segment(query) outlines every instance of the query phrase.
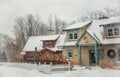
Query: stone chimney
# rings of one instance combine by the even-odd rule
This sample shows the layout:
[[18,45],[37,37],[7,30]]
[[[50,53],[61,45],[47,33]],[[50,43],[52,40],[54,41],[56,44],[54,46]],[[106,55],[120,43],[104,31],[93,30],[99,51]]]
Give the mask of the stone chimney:
[[49,29],[47,34],[50,35],[54,35],[55,34],[54,30],[50,29]]

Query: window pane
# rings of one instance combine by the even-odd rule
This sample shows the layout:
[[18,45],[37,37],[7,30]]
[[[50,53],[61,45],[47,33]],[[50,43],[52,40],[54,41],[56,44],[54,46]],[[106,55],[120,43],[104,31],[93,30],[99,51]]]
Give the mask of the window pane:
[[117,27],[115,28],[114,29],[114,33],[115,35],[119,35],[119,28]]
[[53,42],[49,42],[50,46],[52,43]]
[[45,42],[45,47],[48,47],[49,45],[49,43],[47,42]]
[[108,36],[113,36],[113,32],[112,28],[109,28],[108,31]]
[[77,39],[78,35],[77,37],[77,33],[74,34],[74,39]]
[[68,58],[73,58],[73,52],[72,51],[68,51]]
[[73,34],[71,32],[69,35],[69,39],[73,39]]

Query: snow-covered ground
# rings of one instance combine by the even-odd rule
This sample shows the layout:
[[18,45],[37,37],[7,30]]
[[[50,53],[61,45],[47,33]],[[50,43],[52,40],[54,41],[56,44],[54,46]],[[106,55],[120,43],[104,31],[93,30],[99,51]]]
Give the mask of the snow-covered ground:
[[73,71],[69,71],[60,73],[56,73],[48,74],[42,73],[38,71],[35,69],[31,70],[20,68],[13,67],[1,65],[0,68],[0,77],[119,77],[120,75],[120,70],[105,69],[102,69],[98,67],[90,67],[92,68],[81,67],[77,66],[73,68]]

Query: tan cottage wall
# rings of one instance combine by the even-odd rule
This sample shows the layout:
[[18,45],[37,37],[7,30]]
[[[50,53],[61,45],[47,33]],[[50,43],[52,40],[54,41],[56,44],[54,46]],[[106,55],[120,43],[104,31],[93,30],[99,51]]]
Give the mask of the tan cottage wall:
[[81,53],[82,61],[82,65],[86,66],[89,65],[89,51],[88,53],[89,49],[86,47],[81,47]]
[[106,39],[107,39],[107,27],[102,28],[104,29],[104,33],[103,38]]
[[79,30],[78,33],[78,37],[82,37],[80,36],[85,32],[86,28],[83,28]]
[[[120,45],[105,45],[101,46],[104,51],[104,59],[100,61],[102,62],[98,63],[101,64],[99,65],[105,68],[108,67],[113,68],[119,65],[120,65],[119,61],[120,62],[119,60],[118,62],[118,49],[120,49]],[[109,49],[111,49],[115,50],[116,54],[116,57],[114,58],[109,58],[107,54],[107,53]]]
[[81,44],[92,43],[96,43],[96,42],[89,34],[85,34],[82,38],[79,43]]
[[[82,61],[82,65],[87,66],[89,65],[89,50],[95,49],[94,48],[94,46],[90,47],[92,46],[88,47],[81,47],[81,51]],[[82,38],[79,43],[81,44],[94,43],[96,42],[87,32]]]
[[[98,50],[100,50],[101,48],[104,52],[104,59],[100,60],[99,61],[99,66],[106,68],[115,68],[117,66],[118,67],[119,66],[120,68],[120,61],[118,61],[118,49],[120,49],[120,45],[104,45],[102,46],[98,46]],[[82,61],[82,65],[87,66],[89,65],[89,50],[94,50],[94,47],[92,46],[90,47],[81,47],[81,51]],[[116,57],[114,58],[109,58],[107,54],[107,53],[109,49],[111,49],[115,50],[116,54]],[[98,52],[99,52],[100,51],[98,51]]]
[[63,59],[68,61],[69,59],[67,57],[67,52],[68,50],[72,50],[73,52],[73,59],[70,59],[71,65],[78,65],[79,63],[78,52],[78,48],[76,47],[64,47],[63,50],[64,51],[63,54]]

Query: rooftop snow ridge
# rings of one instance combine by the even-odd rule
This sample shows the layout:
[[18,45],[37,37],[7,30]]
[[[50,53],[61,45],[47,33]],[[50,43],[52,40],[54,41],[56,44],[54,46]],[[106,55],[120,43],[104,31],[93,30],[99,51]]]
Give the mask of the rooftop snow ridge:
[[84,21],[86,22],[82,22],[76,23],[65,28],[64,30],[68,30],[81,28],[88,25],[89,24],[93,22],[91,21]]

